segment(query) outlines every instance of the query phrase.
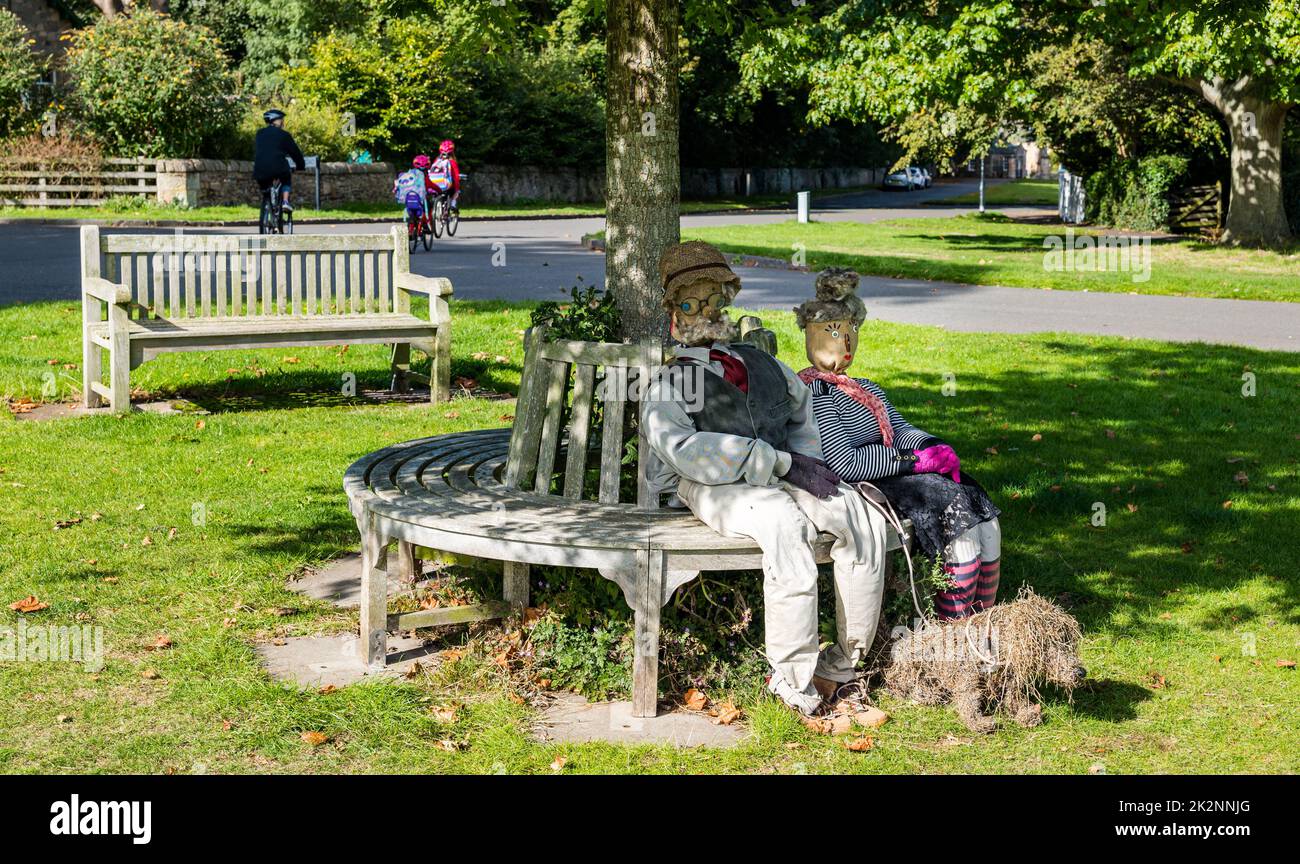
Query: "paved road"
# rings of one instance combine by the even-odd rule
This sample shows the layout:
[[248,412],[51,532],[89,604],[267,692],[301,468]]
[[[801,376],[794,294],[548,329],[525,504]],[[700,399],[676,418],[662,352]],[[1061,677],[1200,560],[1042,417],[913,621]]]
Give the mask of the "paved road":
[[[1040,290],[865,277],[860,291],[873,317],[893,321],[941,326],[960,331],[1032,332],[1053,331],[1239,345],[1274,350],[1300,351],[1300,304]],[[603,284],[603,255],[580,247],[580,236],[603,228],[601,218],[553,220],[466,221],[455,239],[435,241],[434,250],[413,255],[413,268],[420,273],[449,276],[463,299],[561,299],[573,285]],[[0,225],[0,303],[77,297],[77,229],[71,227]],[[816,210],[816,219],[868,221],[905,216],[939,216],[968,211],[966,207],[914,206],[919,201],[951,195],[974,186],[968,182],[909,193],[866,192],[827,201]],[[748,307],[789,309],[812,294],[812,274],[769,268],[737,268],[745,286],[739,300]],[[683,218],[683,226],[773,222],[789,219],[789,212],[693,214]],[[374,231],[374,225],[311,226],[310,230],[330,233]],[[493,266],[494,255],[503,247],[506,266]]]

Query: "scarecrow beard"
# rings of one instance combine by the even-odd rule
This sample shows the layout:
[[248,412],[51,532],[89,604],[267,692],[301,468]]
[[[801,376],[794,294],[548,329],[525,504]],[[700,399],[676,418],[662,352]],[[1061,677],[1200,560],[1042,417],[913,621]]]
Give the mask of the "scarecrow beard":
[[705,319],[684,323],[679,319],[675,326],[675,337],[686,346],[698,346],[719,342],[728,343],[738,338],[739,334],[738,327],[730,318],[723,314],[718,320],[710,321]]

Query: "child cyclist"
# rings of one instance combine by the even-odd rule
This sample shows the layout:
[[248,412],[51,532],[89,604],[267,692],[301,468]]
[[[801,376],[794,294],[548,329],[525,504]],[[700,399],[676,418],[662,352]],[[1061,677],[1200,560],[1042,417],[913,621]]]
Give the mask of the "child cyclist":
[[452,210],[458,212],[458,200],[461,189],[461,181],[460,170],[455,155],[455,146],[453,141],[449,139],[440,142],[438,159],[434,162],[428,172],[431,192],[436,191],[443,194],[450,193],[449,204]]
[[393,192],[395,200],[410,210],[421,216],[429,211],[430,200],[440,191],[431,181],[429,176],[431,164],[430,158],[424,154],[419,154],[413,160],[411,169],[401,174],[395,179]]

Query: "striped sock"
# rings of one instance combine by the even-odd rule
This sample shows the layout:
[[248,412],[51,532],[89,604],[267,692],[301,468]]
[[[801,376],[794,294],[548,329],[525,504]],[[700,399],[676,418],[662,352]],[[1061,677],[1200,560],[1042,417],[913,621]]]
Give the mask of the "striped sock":
[[954,587],[936,594],[935,603],[937,616],[941,620],[948,620],[966,617],[973,612],[972,605],[974,601],[980,574],[980,562],[978,558],[961,563],[944,563],[943,570]]
[[979,576],[974,601],[977,612],[988,609],[995,605],[1000,576],[1000,558],[992,561],[982,563],[979,569]]

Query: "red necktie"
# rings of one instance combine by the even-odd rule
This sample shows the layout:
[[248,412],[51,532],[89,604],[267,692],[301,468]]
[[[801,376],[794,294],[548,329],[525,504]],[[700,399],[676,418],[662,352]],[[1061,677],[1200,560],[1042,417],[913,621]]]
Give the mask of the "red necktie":
[[719,350],[710,350],[709,354],[710,360],[720,362],[724,369],[724,376],[725,380],[737,387],[742,393],[747,393],[748,388],[747,369],[741,361],[731,355]]

